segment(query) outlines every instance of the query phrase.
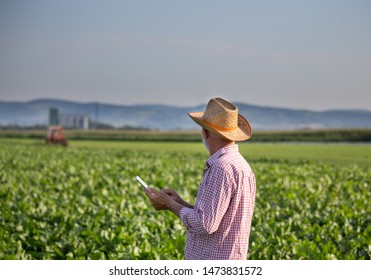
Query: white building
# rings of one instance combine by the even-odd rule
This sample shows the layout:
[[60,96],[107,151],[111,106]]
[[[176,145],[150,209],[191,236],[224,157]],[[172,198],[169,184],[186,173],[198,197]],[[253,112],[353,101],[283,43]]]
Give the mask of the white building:
[[65,128],[81,129],[88,130],[89,128],[89,118],[88,116],[74,115],[62,115],[62,113],[59,117],[59,125],[63,126]]

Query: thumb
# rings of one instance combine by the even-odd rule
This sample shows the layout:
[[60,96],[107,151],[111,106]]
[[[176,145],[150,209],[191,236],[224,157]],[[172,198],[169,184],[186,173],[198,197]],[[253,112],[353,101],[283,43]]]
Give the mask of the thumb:
[[166,194],[172,196],[170,195],[174,194],[174,191],[171,189],[162,189],[161,192],[166,193]]
[[147,196],[150,197],[154,195],[153,189],[151,188],[147,188],[149,189],[145,188],[144,191]]

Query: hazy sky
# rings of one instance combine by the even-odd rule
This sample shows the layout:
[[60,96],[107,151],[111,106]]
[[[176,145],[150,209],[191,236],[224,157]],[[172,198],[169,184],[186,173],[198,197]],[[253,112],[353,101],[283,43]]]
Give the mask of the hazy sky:
[[78,1],[0,0],[0,101],[24,101],[39,98],[56,98],[80,101],[94,101],[123,104],[162,103],[176,105],[196,105],[207,102],[210,97],[220,96],[230,100],[259,105],[319,110],[330,109],[371,109],[371,0],[326,0],[216,1],[137,0],[127,1]]

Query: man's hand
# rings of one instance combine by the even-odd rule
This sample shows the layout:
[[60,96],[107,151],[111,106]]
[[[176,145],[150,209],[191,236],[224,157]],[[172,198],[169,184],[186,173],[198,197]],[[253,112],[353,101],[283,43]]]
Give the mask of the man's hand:
[[150,201],[153,206],[157,211],[161,210],[165,210],[169,209],[170,206],[173,199],[170,196],[163,192],[157,190],[153,188],[148,189],[150,190],[145,190],[145,194],[149,197]]
[[169,210],[179,217],[180,215],[180,210],[181,210],[183,206],[174,200],[167,194],[166,193],[161,191],[157,191],[156,189],[150,188],[149,190],[145,190],[145,194],[147,195],[151,202],[153,206],[157,211],[162,210]]

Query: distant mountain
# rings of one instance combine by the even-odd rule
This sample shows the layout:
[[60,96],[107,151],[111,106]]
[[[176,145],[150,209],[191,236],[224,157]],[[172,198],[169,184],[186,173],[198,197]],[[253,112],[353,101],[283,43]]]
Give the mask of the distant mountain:
[[[88,115],[94,122],[98,111],[98,122],[103,123],[110,124],[116,127],[130,126],[164,130],[183,130],[198,129],[198,126],[188,117],[187,112],[204,111],[206,104],[193,107],[181,107],[162,105],[135,105],[131,106],[96,103],[84,103],[51,99],[40,99],[27,102],[0,102],[0,125],[15,125],[28,126],[40,124],[47,125],[49,118],[49,108],[53,107],[58,108],[60,114],[81,115]],[[236,102],[240,113],[245,116],[254,130],[278,130],[312,128],[371,128],[371,111],[355,110],[333,110],[318,112],[306,110],[298,110],[256,106]]]

